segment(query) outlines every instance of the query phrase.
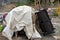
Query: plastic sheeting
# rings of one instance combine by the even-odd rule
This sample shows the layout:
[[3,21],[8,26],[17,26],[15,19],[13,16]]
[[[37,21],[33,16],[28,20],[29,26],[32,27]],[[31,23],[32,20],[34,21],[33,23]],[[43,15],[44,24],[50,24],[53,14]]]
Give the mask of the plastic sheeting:
[[[20,6],[15,8],[8,13],[8,15],[6,16],[6,22],[7,22],[7,25],[6,28],[3,30],[3,32],[2,32],[3,36],[7,37],[9,40],[12,40],[12,36],[14,31],[15,32],[15,31],[20,31],[21,30],[24,29],[24,31],[25,31],[26,35],[28,37],[29,40],[35,32],[33,31],[37,29],[34,29],[34,27],[32,22],[32,14],[34,14],[35,13],[35,9],[33,9],[32,7],[29,6],[26,6],[24,5],[24,6]],[[40,35],[39,33],[38,35]],[[41,38],[41,36],[40,37]],[[34,30],[33,29],[34,29]]]

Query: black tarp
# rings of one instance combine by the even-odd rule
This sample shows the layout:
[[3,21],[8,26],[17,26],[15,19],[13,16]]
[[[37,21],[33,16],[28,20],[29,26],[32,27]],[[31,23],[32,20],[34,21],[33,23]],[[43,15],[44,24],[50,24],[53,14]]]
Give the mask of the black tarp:
[[[36,24],[39,25],[39,26],[44,34],[45,35],[46,33],[46,35],[54,33],[54,29],[55,29],[52,24],[51,22],[51,18],[50,20],[48,13],[44,8],[44,10],[40,10],[40,11],[35,13],[37,16],[36,20]],[[38,22],[38,23],[37,24],[37,22]]]

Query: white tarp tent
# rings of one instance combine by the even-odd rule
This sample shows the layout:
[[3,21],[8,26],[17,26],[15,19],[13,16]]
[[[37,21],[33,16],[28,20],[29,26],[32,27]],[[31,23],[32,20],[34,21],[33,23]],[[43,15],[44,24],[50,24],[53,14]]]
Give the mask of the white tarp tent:
[[[34,26],[33,26],[33,23],[32,23],[32,14],[34,14],[35,13],[35,9],[32,8],[32,7],[29,6],[25,6],[25,5],[24,6],[19,6],[19,7],[14,8],[13,10],[10,11],[8,14],[5,19],[6,19],[7,25],[6,28],[3,30],[2,34],[3,34],[3,36],[7,37],[9,40],[12,40],[12,36],[14,31],[21,31],[22,29],[24,29],[24,31],[25,31],[26,35],[28,37],[29,40],[35,32],[34,31],[35,30],[37,32],[37,35],[39,35],[38,37],[40,37],[41,38],[41,36],[38,33]],[[33,37],[35,36],[36,34]],[[34,30],[33,30],[34,29]]]

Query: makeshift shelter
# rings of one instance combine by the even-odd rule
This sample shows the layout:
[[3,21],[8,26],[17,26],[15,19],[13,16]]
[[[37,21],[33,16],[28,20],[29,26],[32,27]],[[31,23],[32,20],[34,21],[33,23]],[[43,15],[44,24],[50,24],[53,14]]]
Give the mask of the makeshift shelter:
[[33,37],[36,36],[37,38],[36,33],[34,36],[35,30],[38,34],[37,33],[38,37],[42,38],[41,37],[40,34],[39,34],[33,25],[32,20],[32,16],[35,12],[35,9],[29,6],[24,6],[26,5],[17,7],[10,11],[6,17],[7,26],[6,27],[3,31],[3,33],[2,31],[3,36],[7,37],[9,40],[13,40],[12,39],[13,32],[20,31],[21,31],[23,28],[25,32],[27,37],[28,37],[29,40],[33,35]]

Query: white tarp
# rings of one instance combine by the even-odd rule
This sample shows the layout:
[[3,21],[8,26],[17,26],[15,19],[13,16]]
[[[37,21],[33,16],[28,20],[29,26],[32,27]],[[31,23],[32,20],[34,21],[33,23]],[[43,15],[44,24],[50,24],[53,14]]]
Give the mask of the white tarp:
[[[12,36],[14,31],[19,31],[23,29],[24,27],[24,30],[26,34],[26,35],[28,38],[29,40],[31,38],[34,33],[34,29],[33,31],[34,27],[32,23],[32,14],[36,13],[35,12],[35,11],[32,7],[28,6],[24,6],[26,5],[17,7],[10,11],[6,17],[7,26],[6,27],[3,31],[3,33],[2,31],[3,36],[7,37],[9,40],[12,40]],[[35,28],[35,30],[36,30],[36,29]],[[38,33],[38,35],[39,35],[39,34]],[[41,36],[40,37],[41,39]]]

